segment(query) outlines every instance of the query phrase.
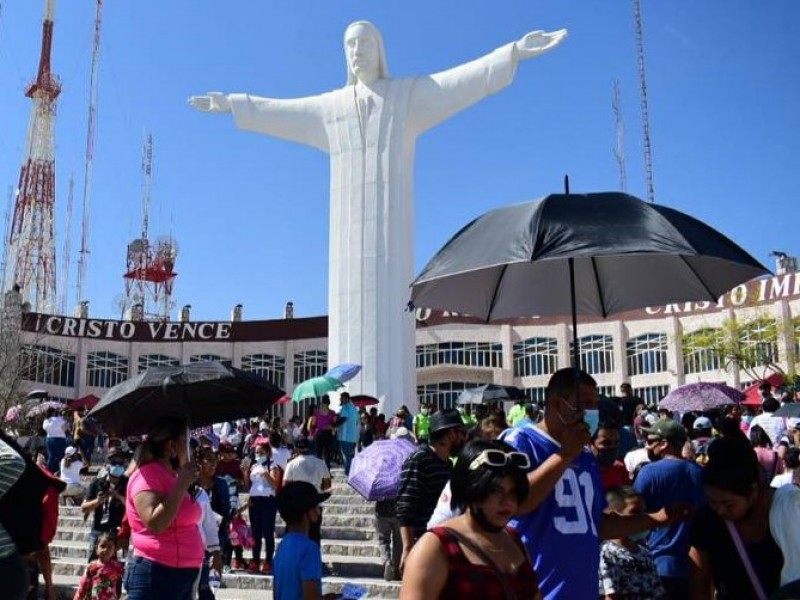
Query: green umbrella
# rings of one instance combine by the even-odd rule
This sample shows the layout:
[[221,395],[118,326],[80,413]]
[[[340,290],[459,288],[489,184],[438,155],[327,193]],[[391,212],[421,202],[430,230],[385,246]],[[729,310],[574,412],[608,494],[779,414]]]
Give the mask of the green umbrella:
[[317,398],[344,386],[339,380],[329,376],[324,375],[309,379],[299,384],[295,389],[292,395],[292,400],[298,402],[307,398]]

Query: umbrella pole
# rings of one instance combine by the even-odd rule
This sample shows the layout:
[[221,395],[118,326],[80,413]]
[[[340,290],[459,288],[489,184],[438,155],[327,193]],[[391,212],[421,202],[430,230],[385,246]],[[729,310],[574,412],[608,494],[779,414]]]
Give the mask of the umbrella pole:
[[579,358],[580,354],[578,345],[577,324],[577,318],[576,297],[575,284],[574,261],[573,257],[568,259],[569,276],[571,303],[572,330],[573,344],[573,365],[576,371],[576,377],[580,367]]

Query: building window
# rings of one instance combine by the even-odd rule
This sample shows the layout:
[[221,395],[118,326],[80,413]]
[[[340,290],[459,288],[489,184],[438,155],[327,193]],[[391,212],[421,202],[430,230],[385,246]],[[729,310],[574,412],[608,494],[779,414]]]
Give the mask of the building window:
[[147,354],[138,356],[138,373],[141,373],[147,369],[153,367],[176,367],[180,365],[180,360],[163,354]]
[[429,403],[438,410],[454,408],[459,395],[464,389],[478,387],[481,383],[457,381],[449,381],[417,386],[417,395],[419,403]]
[[686,335],[683,342],[684,348],[684,373],[689,374],[723,369],[723,362],[719,354],[713,347],[722,344],[722,331],[714,329],[703,329]]
[[514,377],[550,375],[558,369],[558,346],[556,338],[543,338],[535,337],[513,344]]
[[640,398],[642,402],[649,406],[655,406],[670,392],[670,385],[659,385],[657,386],[653,386],[637,388],[633,390],[634,395]]
[[794,325],[793,329],[794,335],[794,359],[795,363],[800,363],[800,317],[794,320]]
[[294,355],[294,366],[293,373],[295,385],[313,377],[322,376],[328,369],[328,356],[327,351],[319,350],[310,350],[312,351],[301,352]]
[[242,370],[255,373],[263,377],[279,388],[284,390],[285,384],[285,357],[268,354],[253,354],[242,357],[241,366]]
[[748,368],[767,365],[778,362],[777,339],[777,327],[774,319],[765,318],[756,320],[742,328],[739,339],[743,359],[741,367]]
[[524,391],[529,401],[534,404],[543,405],[546,399],[547,387],[533,387],[531,388],[524,388]]
[[472,342],[446,342],[437,344],[422,345],[416,346],[416,368],[423,368],[444,364],[462,366],[494,368],[502,368],[503,364],[502,349],[502,344],[496,343]]
[[128,358],[124,356],[108,352],[102,351],[98,352],[89,353],[87,357],[87,381],[89,386],[105,388],[112,387],[128,378]]
[[21,352],[20,371],[22,379],[29,381],[65,387],[75,387],[76,356],[53,347],[41,346],[27,346],[22,347]]
[[628,372],[630,376],[667,372],[667,335],[662,333],[648,333],[633,338],[627,342],[627,350]]
[[190,363],[207,362],[216,361],[221,363],[227,367],[231,367],[233,362],[228,358],[213,354],[199,354],[190,356],[189,361]]
[[[581,369],[590,374],[614,373],[613,337],[609,335],[591,335],[579,338],[579,342]],[[571,342],[571,354],[574,354],[573,344]]]

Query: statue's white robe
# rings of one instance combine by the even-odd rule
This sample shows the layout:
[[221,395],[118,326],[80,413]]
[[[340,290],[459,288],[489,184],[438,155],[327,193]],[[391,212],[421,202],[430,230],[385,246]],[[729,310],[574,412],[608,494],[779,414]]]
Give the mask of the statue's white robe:
[[310,145],[330,154],[329,331],[329,366],[351,362],[363,365],[360,374],[347,385],[351,394],[368,394],[381,399],[381,410],[390,415],[402,404],[416,407],[415,370],[415,324],[413,312],[406,311],[413,274],[414,225],[413,182],[415,143],[421,133],[511,83],[518,59],[512,43],[479,59],[433,75],[398,79],[381,79],[367,86],[359,83],[316,96],[294,99],[270,99],[241,94],[229,95],[237,127]]

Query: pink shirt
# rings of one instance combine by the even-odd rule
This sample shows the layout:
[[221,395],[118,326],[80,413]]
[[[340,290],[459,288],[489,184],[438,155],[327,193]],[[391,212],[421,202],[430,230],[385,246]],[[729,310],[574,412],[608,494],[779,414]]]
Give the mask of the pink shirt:
[[337,416],[334,411],[330,411],[326,414],[324,414],[320,411],[314,414],[316,421],[316,430],[318,431],[331,430],[335,422]]
[[201,535],[199,526],[202,516],[202,508],[199,503],[193,501],[187,492],[174,519],[168,528],[157,534],[148,530],[137,513],[134,503],[135,496],[140,492],[149,491],[167,496],[176,484],[177,475],[159,462],[151,462],[137,469],[129,478],[126,502],[126,513],[131,529],[131,539],[136,555],[169,567],[192,568],[199,568],[204,558],[205,547]]

